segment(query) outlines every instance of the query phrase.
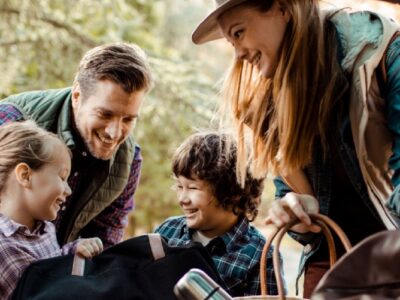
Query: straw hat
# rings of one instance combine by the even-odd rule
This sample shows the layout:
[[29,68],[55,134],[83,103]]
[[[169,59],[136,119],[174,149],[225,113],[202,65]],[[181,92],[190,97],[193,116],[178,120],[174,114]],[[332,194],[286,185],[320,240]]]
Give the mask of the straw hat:
[[227,10],[242,3],[247,0],[215,0],[216,8],[208,14],[208,15],[197,27],[192,34],[192,41],[196,44],[200,44],[217,39],[222,38],[222,36],[219,30],[217,22],[218,17]]

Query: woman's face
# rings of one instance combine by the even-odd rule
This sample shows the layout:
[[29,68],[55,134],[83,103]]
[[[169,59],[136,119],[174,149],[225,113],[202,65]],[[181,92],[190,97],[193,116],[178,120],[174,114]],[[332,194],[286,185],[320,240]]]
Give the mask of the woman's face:
[[232,44],[235,49],[237,59],[242,60],[246,60],[256,68],[265,77],[269,78],[273,76],[277,67],[280,48],[289,18],[288,12],[281,7],[277,0],[268,11],[263,12],[244,5],[240,5],[232,8],[221,15],[218,21],[220,29],[226,40]]

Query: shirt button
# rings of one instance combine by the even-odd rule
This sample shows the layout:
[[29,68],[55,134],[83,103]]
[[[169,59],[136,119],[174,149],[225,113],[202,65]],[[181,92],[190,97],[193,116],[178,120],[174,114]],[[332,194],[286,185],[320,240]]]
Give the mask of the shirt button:
[[87,152],[82,152],[82,154],[85,158],[87,156]]

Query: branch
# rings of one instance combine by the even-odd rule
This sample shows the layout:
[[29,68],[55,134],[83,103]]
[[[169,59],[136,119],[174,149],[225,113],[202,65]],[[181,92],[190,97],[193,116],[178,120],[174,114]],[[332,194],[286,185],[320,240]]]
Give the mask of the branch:
[[[34,17],[38,20],[46,23],[51,25],[56,28],[62,29],[66,31],[72,36],[77,39],[83,44],[91,48],[97,46],[97,42],[96,42],[87,36],[80,33],[75,29],[71,26],[69,24],[58,21],[47,16],[43,16],[35,15]],[[5,7],[0,7],[0,13],[4,14],[8,14],[21,15],[21,11],[16,9]]]
[[18,40],[6,41],[0,42],[0,47],[8,47],[20,44],[31,44],[37,42],[34,40],[29,39],[25,40]]

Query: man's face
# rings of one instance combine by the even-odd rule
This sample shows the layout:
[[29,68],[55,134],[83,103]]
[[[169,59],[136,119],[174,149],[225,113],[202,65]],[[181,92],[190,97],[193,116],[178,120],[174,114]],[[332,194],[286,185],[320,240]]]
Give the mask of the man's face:
[[96,158],[108,161],[117,150],[120,144],[124,142],[135,126],[139,113],[140,108],[145,94],[144,90],[135,91],[130,94],[124,91],[121,86],[109,80],[102,80],[95,83],[94,91],[87,99],[83,99],[79,84],[74,85],[72,93],[72,105],[75,124],[89,152]]

